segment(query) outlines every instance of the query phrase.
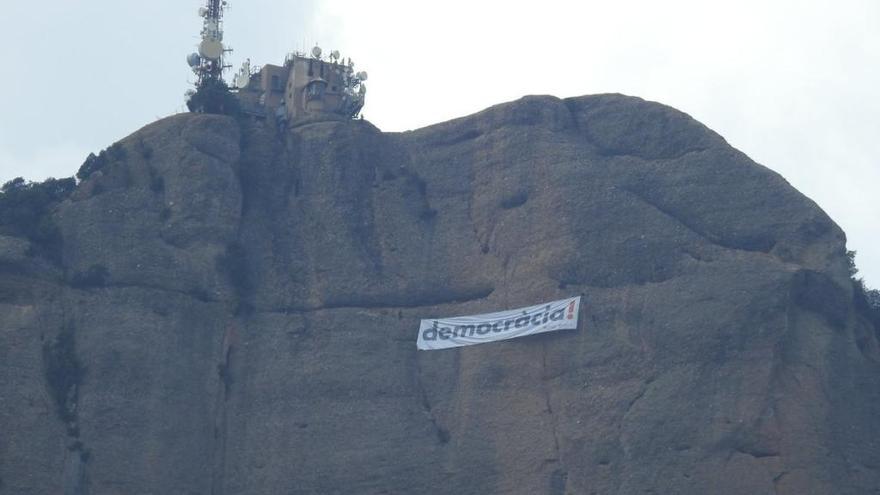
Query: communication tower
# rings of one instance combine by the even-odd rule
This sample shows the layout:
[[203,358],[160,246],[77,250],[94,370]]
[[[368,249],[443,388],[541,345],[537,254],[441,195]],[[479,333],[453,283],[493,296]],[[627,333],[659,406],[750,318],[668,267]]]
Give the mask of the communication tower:
[[[232,50],[223,44],[223,14],[228,5],[227,0],[206,0],[205,6],[199,8],[199,16],[204,19],[198,51],[187,56],[187,62],[197,76],[196,89],[187,91],[188,105],[192,111],[211,111],[209,105],[222,112],[231,96],[234,100],[236,111],[261,119],[273,119],[278,125],[289,126],[327,120],[350,120],[358,117],[365,102],[367,73],[363,71],[355,72],[353,63],[350,58],[346,61],[336,49],[326,53],[316,44],[308,54],[299,52],[288,54],[282,65],[252,66],[249,58],[244,62],[241,68],[233,77],[230,89],[223,79],[223,71],[231,66],[224,64],[224,57]],[[193,102],[197,95],[201,95],[197,104]]]
[[224,11],[227,6],[227,0],[206,0],[206,5],[198,9],[199,16],[203,18],[203,26],[197,52],[187,55],[187,62],[197,76],[196,87],[201,87],[210,82],[222,81],[223,70],[230,67],[224,64],[224,56],[233,50],[224,46],[223,41],[223,32],[222,23]]

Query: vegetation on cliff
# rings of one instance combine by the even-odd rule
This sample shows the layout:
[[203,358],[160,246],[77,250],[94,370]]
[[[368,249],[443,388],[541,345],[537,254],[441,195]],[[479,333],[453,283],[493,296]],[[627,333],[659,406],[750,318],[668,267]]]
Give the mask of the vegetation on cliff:
[[863,278],[856,276],[859,271],[855,263],[856,251],[848,251],[847,254],[850,275],[853,283],[854,291],[854,300],[856,307],[864,316],[870,320],[879,336],[880,334],[880,290],[867,288]]
[[40,182],[28,181],[21,177],[10,180],[0,187],[0,234],[26,238],[32,243],[31,254],[44,256],[57,264],[61,262],[62,241],[59,229],[51,215],[55,207],[70,196],[76,188],[78,181],[85,180],[95,173],[105,169],[109,164],[126,159],[126,151],[120,143],[116,143],[96,154],[91,152],[74,176],[60,179],[50,178]]
[[192,112],[219,114],[237,116],[240,112],[240,105],[238,100],[230,91],[228,86],[222,80],[207,80],[201,84],[187,101],[187,107]]
[[24,237],[31,241],[34,255],[41,254],[54,261],[60,261],[61,249],[61,240],[60,231],[50,215],[53,208],[71,194],[77,185],[74,178],[55,179],[51,178],[41,182],[29,182],[20,177],[5,183],[0,190],[0,234]]
[[86,179],[94,173],[105,168],[109,164],[116,161],[120,161],[126,159],[126,152],[120,143],[116,142],[105,150],[100,151],[98,156],[91,152],[79,169],[76,175],[77,179],[81,181]]

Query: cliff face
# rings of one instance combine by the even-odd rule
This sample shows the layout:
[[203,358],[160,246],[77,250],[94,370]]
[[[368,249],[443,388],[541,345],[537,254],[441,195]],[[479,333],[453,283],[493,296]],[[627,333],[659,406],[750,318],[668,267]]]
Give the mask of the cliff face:
[[[673,109],[631,97],[607,95],[567,99],[531,97],[407,134],[385,134],[364,122],[311,124],[282,137],[262,126],[211,115],[179,115],[152,124],[121,141],[126,155],[84,181],[53,215],[63,234],[62,266],[29,255],[26,239],[0,238],[0,494],[96,494],[315,494],[500,493],[533,494],[862,494],[880,487],[880,358],[875,330],[854,310],[842,232],[819,208],[771,171],[754,163],[707,128]],[[418,319],[504,310],[578,294],[585,296],[581,329],[447,351],[416,352]]]

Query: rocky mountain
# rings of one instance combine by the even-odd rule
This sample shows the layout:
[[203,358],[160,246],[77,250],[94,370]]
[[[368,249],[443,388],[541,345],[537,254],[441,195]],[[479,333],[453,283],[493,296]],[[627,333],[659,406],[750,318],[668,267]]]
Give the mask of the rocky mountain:
[[[565,99],[530,97],[409,133],[383,133],[365,121],[315,123],[279,133],[269,125],[217,115],[183,114],[152,123],[93,159],[76,189],[46,213],[57,231],[54,251],[23,235],[0,235],[0,494],[587,494],[880,494],[880,355],[876,330],[855,304],[842,231],[823,211],[774,172],[755,163],[691,117],[665,106],[618,94]],[[418,320],[510,309],[583,294],[580,329],[445,351],[416,351]]]

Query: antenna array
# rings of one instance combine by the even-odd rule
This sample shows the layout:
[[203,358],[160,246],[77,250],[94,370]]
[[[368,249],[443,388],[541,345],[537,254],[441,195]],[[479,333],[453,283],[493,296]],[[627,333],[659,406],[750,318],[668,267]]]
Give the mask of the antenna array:
[[223,70],[230,67],[223,63],[224,54],[233,51],[223,45],[223,38],[222,21],[224,10],[227,6],[227,0],[206,0],[206,5],[200,8],[198,12],[199,16],[203,18],[203,27],[201,33],[201,40],[198,46],[198,51],[187,56],[187,62],[198,78],[196,85],[200,87],[211,81],[222,81]]

